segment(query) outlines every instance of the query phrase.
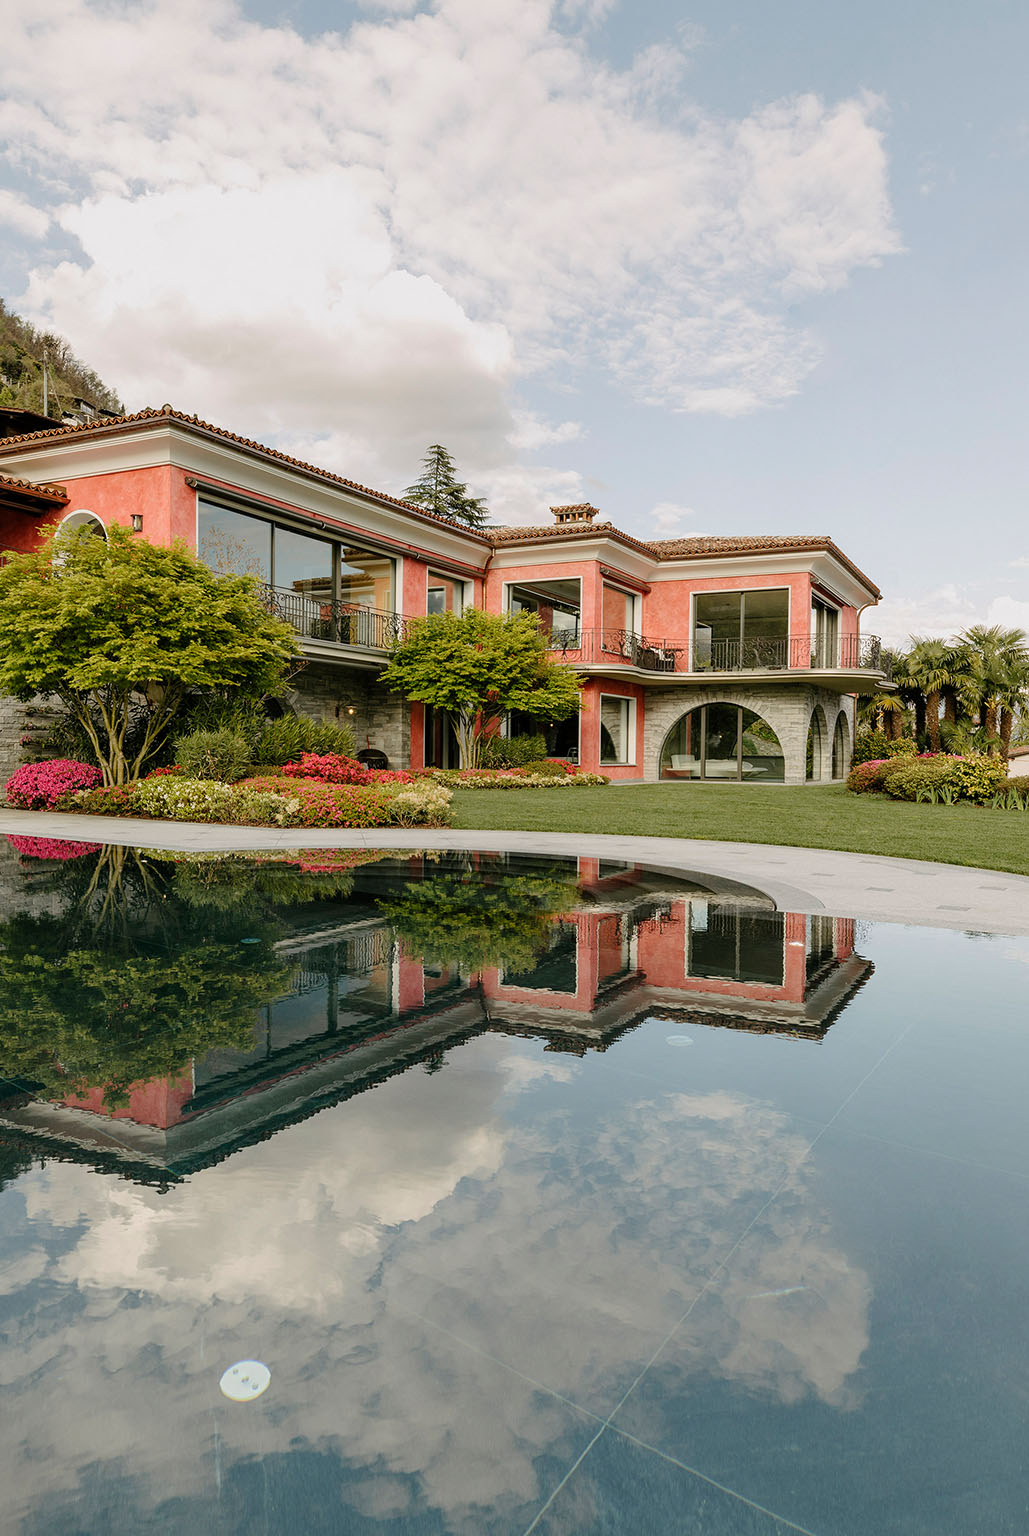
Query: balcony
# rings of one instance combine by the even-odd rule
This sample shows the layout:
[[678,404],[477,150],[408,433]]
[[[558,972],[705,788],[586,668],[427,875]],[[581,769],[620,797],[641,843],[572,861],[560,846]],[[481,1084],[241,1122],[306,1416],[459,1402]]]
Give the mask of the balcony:
[[549,638],[550,654],[577,667],[624,667],[651,674],[695,677],[787,672],[824,673],[834,677],[853,672],[885,675],[881,642],[877,636],[843,637],[830,648],[819,646],[809,635],[753,637],[723,641],[676,639],[657,639],[626,630],[582,630],[570,633],[553,633]]
[[313,597],[292,590],[264,585],[261,589],[266,606],[273,615],[290,625],[302,639],[313,643],[314,649],[321,645],[387,653],[395,643],[404,637],[413,621],[402,615],[327,598]]

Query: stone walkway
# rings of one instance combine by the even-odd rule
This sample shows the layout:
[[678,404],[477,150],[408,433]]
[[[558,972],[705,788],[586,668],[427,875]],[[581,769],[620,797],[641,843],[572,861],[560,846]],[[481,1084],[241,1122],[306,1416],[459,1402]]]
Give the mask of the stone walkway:
[[1029,936],[1029,877],[967,867],[827,850],[677,838],[441,829],[289,830],[92,817],[58,813],[1,811],[0,833],[201,852],[310,848],[467,849],[596,857],[722,877],[758,887],[785,910],[995,933]]

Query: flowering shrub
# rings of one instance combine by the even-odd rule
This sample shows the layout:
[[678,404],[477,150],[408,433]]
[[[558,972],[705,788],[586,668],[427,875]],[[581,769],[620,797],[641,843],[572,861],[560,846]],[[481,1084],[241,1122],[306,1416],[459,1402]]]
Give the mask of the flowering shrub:
[[12,836],[7,837],[9,844],[19,855],[29,858],[65,861],[81,857],[100,850],[102,844],[69,841],[49,838]]
[[229,785],[219,781],[166,777],[147,780],[137,786],[133,797],[135,813],[149,817],[187,821],[266,825],[287,825],[293,803],[280,793],[263,793],[246,784]]
[[880,791],[884,788],[881,771],[886,765],[886,759],[871,759],[852,767],[847,777],[846,784],[848,789],[856,793]]
[[306,778],[269,777],[244,780],[239,787],[288,797],[290,805],[287,826],[307,826],[370,827],[396,825],[446,825],[449,821],[450,793],[441,785],[411,781],[405,784],[338,785]]
[[958,798],[958,789],[951,761],[940,755],[928,755],[904,760],[898,768],[891,764],[892,771],[884,778],[885,791],[893,798],[911,801],[933,801]]
[[858,793],[885,792],[897,799],[952,802],[959,799],[982,805],[989,803],[1007,787],[1006,766],[1002,759],[984,754],[957,755],[924,753],[919,755],[901,754],[890,759],[871,761],[853,767],[846,781],[848,789]]
[[606,785],[609,781],[606,776],[575,769],[572,773],[535,772],[527,767],[500,770],[480,769],[448,770],[434,768],[424,770],[424,777],[452,788],[485,788],[498,789],[576,787]]
[[287,777],[309,778],[336,784],[369,785],[379,783],[413,783],[413,774],[397,770],[370,770],[355,759],[331,753],[319,754],[305,751],[298,762],[291,762],[284,765],[280,773]]
[[953,759],[953,773],[961,797],[983,805],[1007,783],[1007,765],[1001,758],[982,754],[972,754]]
[[8,805],[26,809],[55,809],[62,797],[78,790],[89,789],[100,784],[102,777],[99,768],[69,759],[56,759],[45,762],[24,765],[7,781],[6,796]]
[[181,765],[176,764],[171,766],[159,767],[152,770],[144,776],[144,780],[175,775],[180,776],[184,774],[185,770]]
[[85,814],[96,814],[120,816],[132,816],[138,814],[134,800],[136,785],[100,787],[77,792],[62,799],[59,808]]

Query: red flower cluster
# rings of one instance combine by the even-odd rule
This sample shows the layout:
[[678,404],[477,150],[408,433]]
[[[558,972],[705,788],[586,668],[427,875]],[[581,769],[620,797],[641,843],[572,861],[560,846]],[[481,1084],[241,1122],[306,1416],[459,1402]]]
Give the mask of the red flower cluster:
[[18,769],[6,784],[6,797],[9,805],[27,809],[54,809],[63,797],[79,790],[92,789],[100,784],[102,776],[98,768],[68,759],[56,759],[40,763],[26,765]]
[[167,776],[180,776],[184,773],[184,769],[180,765],[175,765],[155,768],[144,776],[145,780]]
[[78,858],[100,850],[102,844],[77,842],[48,838],[22,837],[12,835],[7,838],[11,846],[22,857],[62,861]]
[[372,785],[378,783],[407,783],[412,781],[412,774],[402,771],[368,769],[357,760],[337,754],[317,754],[308,752],[302,755],[300,761],[283,765],[282,774],[289,778],[307,778],[335,784]]
[[239,787],[277,793],[301,802],[296,817],[297,824],[303,826],[376,827],[390,824],[392,797],[385,791],[375,792],[375,785],[350,786],[346,784],[335,784],[294,776],[287,779],[275,777],[261,777],[244,780]]

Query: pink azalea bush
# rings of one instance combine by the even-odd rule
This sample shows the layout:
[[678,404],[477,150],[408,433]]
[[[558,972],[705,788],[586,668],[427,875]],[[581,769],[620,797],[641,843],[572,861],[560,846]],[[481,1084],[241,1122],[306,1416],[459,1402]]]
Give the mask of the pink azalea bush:
[[65,861],[81,857],[99,851],[102,845],[98,843],[87,843],[48,838],[22,837],[10,835],[8,839],[9,844],[20,856],[28,858]]
[[44,762],[24,765],[13,774],[6,784],[6,801],[11,806],[26,809],[55,809],[62,798],[78,791],[92,789],[100,785],[103,778],[99,768],[69,759],[54,759]]
[[257,777],[242,781],[236,788],[280,795],[289,802],[287,825],[307,827],[372,827],[398,825],[446,825],[450,818],[450,792],[440,785],[414,782],[409,774],[405,781],[375,782],[368,784],[339,784],[295,776]]
[[355,759],[332,753],[320,754],[305,751],[298,761],[285,764],[281,771],[283,776],[290,778],[307,778],[340,785],[372,785],[378,783],[413,783],[413,774],[398,770],[371,770]]

